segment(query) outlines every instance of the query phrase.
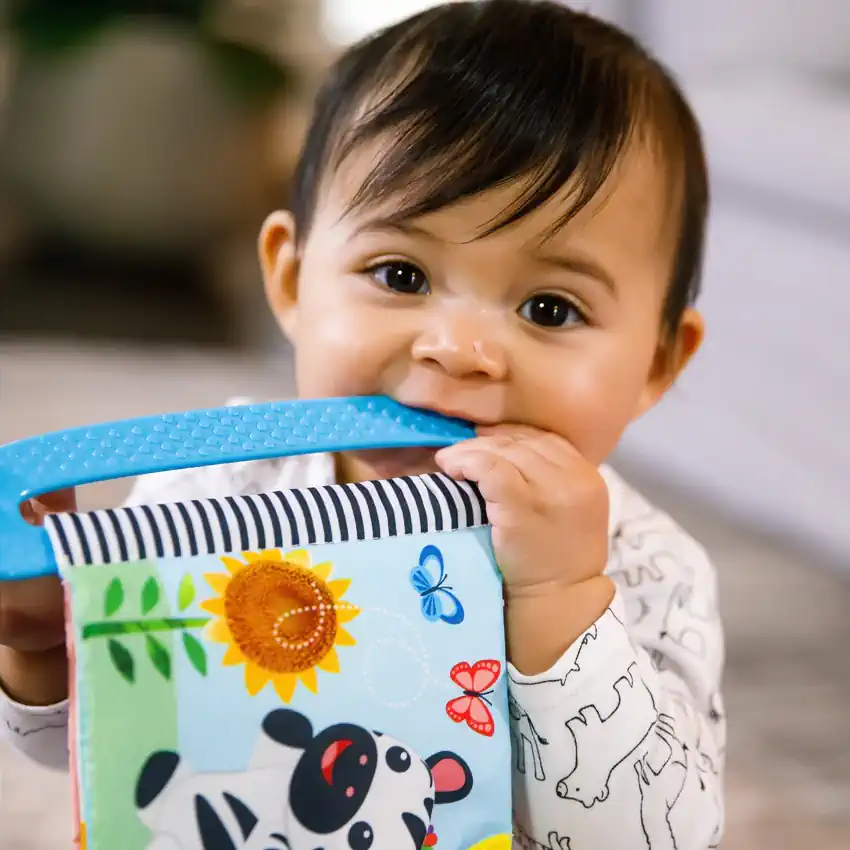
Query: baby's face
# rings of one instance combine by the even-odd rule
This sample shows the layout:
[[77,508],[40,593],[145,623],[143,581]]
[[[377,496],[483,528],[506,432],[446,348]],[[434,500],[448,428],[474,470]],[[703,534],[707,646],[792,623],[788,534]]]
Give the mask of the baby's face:
[[[562,435],[593,463],[600,463],[612,452],[628,424],[659,400],[673,378],[662,342],[661,321],[676,238],[668,186],[651,153],[636,148],[625,157],[607,185],[579,215],[552,236],[550,230],[566,208],[559,197],[515,225],[480,239],[477,235],[516,198],[518,187],[499,189],[400,226],[386,224],[394,204],[346,213],[347,205],[361,183],[376,152],[364,151],[348,160],[323,191],[309,235],[296,256],[294,225],[286,213],[271,216],[261,239],[261,252],[270,304],[295,347],[297,388],[300,398],[384,394],[404,403],[485,424],[514,423],[532,426]],[[435,469],[432,452],[371,453],[343,459],[344,475],[358,479],[420,473]],[[678,345],[680,366],[700,343],[700,318],[691,311],[685,318]]]

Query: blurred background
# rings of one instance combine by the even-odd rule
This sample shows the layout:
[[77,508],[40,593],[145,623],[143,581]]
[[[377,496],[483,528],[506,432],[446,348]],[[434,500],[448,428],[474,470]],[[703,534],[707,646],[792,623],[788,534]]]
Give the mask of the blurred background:
[[[710,154],[714,200],[703,302],[709,332],[704,352],[666,403],[630,433],[614,465],[705,543],[718,562],[728,635],[728,836],[723,847],[744,850],[850,847],[850,544],[850,287],[850,2],[839,0],[593,0],[580,4],[636,33],[678,73],[702,121]],[[284,203],[317,80],[341,47],[373,29],[432,4],[423,0],[86,0],[4,0],[0,5],[0,443],[37,432],[95,421],[214,404],[231,396],[286,397],[292,393],[288,351],[265,312],[253,248],[265,212]],[[0,849],[43,850],[70,846],[67,779],[26,765],[0,744]],[[88,506],[118,499],[126,485],[117,482],[86,491]]]

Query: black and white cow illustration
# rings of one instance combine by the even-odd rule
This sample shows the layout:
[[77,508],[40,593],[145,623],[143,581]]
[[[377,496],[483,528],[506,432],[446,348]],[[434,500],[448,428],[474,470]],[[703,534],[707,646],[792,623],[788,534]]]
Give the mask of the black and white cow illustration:
[[340,723],[315,733],[309,720],[297,711],[277,708],[266,716],[250,768],[240,773],[194,773],[174,751],[159,751],[149,757],[140,772],[136,789],[136,804],[141,821],[153,834],[146,850],[420,850],[425,842],[434,806],[466,799],[472,789],[473,777],[465,761],[451,752],[439,752],[423,760],[402,742],[354,724]]

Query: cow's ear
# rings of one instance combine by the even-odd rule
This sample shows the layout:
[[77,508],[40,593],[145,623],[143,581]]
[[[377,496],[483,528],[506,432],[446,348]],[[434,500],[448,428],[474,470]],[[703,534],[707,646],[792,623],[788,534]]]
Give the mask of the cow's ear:
[[307,749],[313,738],[313,728],[308,718],[296,711],[289,709],[278,709],[269,713],[263,721],[263,730],[268,737],[277,744],[295,749],[302,750]]
[[447,751],[443,751],[430,756],[426,761],[434,780],[435,796],[435,803],[439,805],[458,802],[466,798],[471,792],[473,785],[473,777],[470,768],[462,758],[454,753]]

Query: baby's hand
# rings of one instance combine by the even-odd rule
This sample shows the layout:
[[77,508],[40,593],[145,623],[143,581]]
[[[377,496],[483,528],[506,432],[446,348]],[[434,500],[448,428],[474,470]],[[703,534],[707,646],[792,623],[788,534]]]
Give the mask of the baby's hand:
[[566,440],[553,434],[526,427],[502,425],[497,427],[479,429],[479,437],[438,452],[437,463],[452,478],[470,480],[477,484],[486,503],[492,530],[494,550],[508,593],[536,595],[549,589],[577,584],[600,575],[605,568],[608,554],[608,494],[606,485],[597,468],[583,458]]
[[[64,642],[64,607],[62,587],[59,578],[52,576],[16,582],[0,582],[0,645],[22,652],[37,652],[51,649]],[[21,511],[25,519],[32,524],[41,526],[47,514],[76,510],[75,490],[71,489],[45,495],[21,505]]]
[[476,482],[487,504],[495,556],[505,583],[507,650],[511,661],[522,674],[534,675],[550,669],[562,655],[606,610],[615,594],[612,582],[603,574],[608,556],[608,491],[599,471],[561,437],[527,427],[502,426],[479,429],[479,437],[438,452],[439,466],[452,477]]
[[[63,591],[59,578],[53,576],[15,582],[0,582],[0,681],[9,694],[23,702],[47,704],[61,699],[66,688],[64,677],[64,648],[65,632]],[[22,506],[22,513],[29,522],[40,525],[47,514],[74,510],[76,506],[74,490],[66,490],[40,497]]]

